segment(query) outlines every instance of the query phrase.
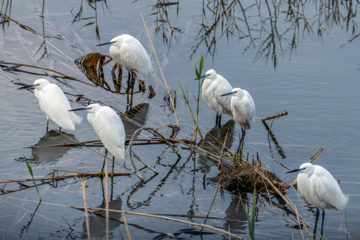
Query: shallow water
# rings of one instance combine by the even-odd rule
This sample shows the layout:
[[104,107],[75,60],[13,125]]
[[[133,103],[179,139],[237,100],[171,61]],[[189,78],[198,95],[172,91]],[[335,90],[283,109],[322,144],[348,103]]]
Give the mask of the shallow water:
[[[177,138],[189,139],[193,129],[191,117],[180,95],[181,91],[177,81],[192,94],[197,94],[194,67],[201,53],[205,54],[205,70],[213,68],[233,85],[249,90],[255,102],[257,119],[246,136],[245,150],[254,155],[258,152],[261,159],[281,178],[290,184],[296,176],[284,174],[287,170],[274,161],[280,162],[292,169],[307,161],[320,146],[325,149],[315,161],[329,170],[341,183],[342,191],[350,196],[346,209],[349,238],[360,237],[359,224],[360,204],[358,200],[359,178],[359,126],[360,112],[358,92],[360,86],[359,75],[358,39],[350,40],[359,33],[357,16],[349,20],[334,19],[336,10],[343,16],[347,16],[346,4],[328,7],[325,2],[309,1],[302,7],[291,6],[295,15],[289,17],[290,5],[281,1],[276,11],[270,2],[271,22],[265,1],[256,6],[242,5],[246,13],[246,22],[240,4],[230,8],[226,19],[220,12],[211,12],[206,4],[187,2],[160,8],[152,7],[155,2],[141,1],[121,3],[114,1],[69,1],[59,3],[45,2],[44,12],[41,1],[12,1],[11,9],[4,4],[1,12],[36,31],[48,41],[44,46],[40,37],[12,22],[2,24],[0,40],[0,61],[22,63],[53,69],[90,83],[73,61],[90,52],[108,53],[108,47],[95,47],[100,42],[105,42],[122,33],[128,33],[138,38],[150,53],[154,66],[158,66],[139,12],[143,15],[169,89],[174,89],[178,93],[176,110],[181,130]],[[24,155],[29,161],[36,177],[43,177],[53,170],[83,172],[96,172],[100,169],[102,157],[89,149],[103,154],[104,149],[98,146],[52,149],[29,149],[33,145],[67,140],[45,134],[45,119],[34,96],[26,90],[18,90],[11,80],[17,79],[29,85],[39,76],[30,73],[44,74],[43,69],[19,68],[31,72],[7,71],[0,72],[1,117],[0,121],[1,143],[0,179],[22,179],[30,177],[24,161]],[[166,145],[138,145],[133,148],[139,156],[159,172],[156,176],[149,170],[140,171],[147,181],[143,182],[134,175],[127,177],[116,177],[112,186],[110,208],[153,214],[206,215],[216,188],[217,167],[200,155],[191,156],[190,151],[178,145],[180,157],[172,152]],[[56,183],[39,185],[39,191],[44,201],[38,206],[38,194],[34,188],[21,188],[13,183],[5,185],[5,191],[15,191],[1,196],[0,235],[2,239],[67,238],[86,238],[85,214],[68,206],[83,206],[81,179],[68,179]],[[176,124],[175,117],[164,105],[166,90],[159,68],[155,67],[155,72],[144,82],[155,89],[156,96],[148,100],[148,92],[134,94],[134,105],[141,109],[136,124],[125,122],[128,136],[139,126],[155,128],[163,124]],[[257,204],[258,208],[255,235],[258,239],[302,238],[300,231],[286,227],[291,216],[260,198]],[[206,222],[210,225],[226,229],[248,238],[246,217],[238,199],[225,192],[217,194],[210,216],[228,220],[211,219]],[[128,109],[126,95],[109,92],[100,87],[64,79],[64,84],[49,78],[67,92],[77,94],[112,105],[124,112]],[[150,239],[162,233],[171,233],[190,226],[151,218],[126,215],[132,239]],[[326,239],[342,239],[346,238],[344,226],[335,211],[327,211],[324,230]],[[102,207],[104,190],[100,178],[86,179],[87,205],[93,207]],[[218,134],[214,128],[215,115],[201,99],[199,121],[202,134]],[[72,134],[77,141],[97,140],[96,136],[83,113],[84,121]],[[287,193],[307,222],[313,227],[314,216],[292,188]],[[285,108],[289,115],[274,121],[271,129],[279,146],[270,140],[260,118],[282,112]],[[110,221],[110,236],[114,238],[127,237],[121,215],[115,214],[110,216],[118,221]],[[103,238],[105,234],[104,220],[93,214],[90,218],[90,230],[94,239]],[[239,126],[224,115],[222,124],[235,125],[232,137],[225,145],[234,148],[238,141]],[[210,30],[214,19],[219,19],[219,25],[204,38],[204,30]],[[203,238],[209,239],[229,238],[216,232]],[[104,69],[106,79],[110,80],[111,63]],[[203,219],[184,218],[180,219],[202,223]],[[142,131],[136,138],[149,137],[149,133]],[[188,239],[202,239],[198,236],[181,234]],[[172,130],[162,129],[161,133],[169,137]],[[71,97],[73,107],[83,106]],[[117,171],[132,172],[117,165]],[[207,172],[205,188],[202,181],[204,172]],[[292,20],[301,16],[298,27]],[[304,18],[308,22],[309,31],[304,29]],[[250,201],[252,198],[244,193],[241,197]],[[197,105],[190,97],[193,111]],[[59,129],[53,122],[50,127]],[[211,44],[213,36],[217,45]],[[339,214],[344,220],[344,211]],[[353,3],[352,10],[359,4]]]

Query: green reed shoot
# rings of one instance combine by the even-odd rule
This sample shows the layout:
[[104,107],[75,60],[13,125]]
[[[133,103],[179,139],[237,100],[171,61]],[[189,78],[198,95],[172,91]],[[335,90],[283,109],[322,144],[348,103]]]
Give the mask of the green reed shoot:
[[37,191],[40,199],[41,202],[42,200],[42,199],[36,184],[33,174],[32,168],[29,163],[26,157],[24,156],[25,161],[29,172],[32,178]]
[[[202,54],[199,61],[200,62],[196,62],[195,69],[196,76],[198,80],[198,89],[197,96],[195,96],[189,93],[187,89],[186,91],[186,95],[182,86],[178,80],[178,83],[182,91],[182,95],[186,105],[188,106],[190,114],[191,114],[195,127],[194,132],[199,134],[199,135],[202,141],[204,139],[198,126],[198,119],[199,113],[200,107],[199,109],[200,99],[200,91],[203,81],[201,79],[203,68],[204,58]],[[194,115],[190,105],[189,98],[188,98],[190,95],[194,97],[194,98],[197,103],[196,114],[196,118]],[[197,68],[198,63],[199,63],[199,68]],[[195,141],[196,139],[196,134],[195,136]]]
[[249,236],[251,240],[255,240],[255,222],[256,204],[256,184],[254,187],[253,197],[252,206],[251,215],[250,217],[247,205],[245,206],[243,202],[241,202],[244,209],[246,213],[247,220],[248,222]]

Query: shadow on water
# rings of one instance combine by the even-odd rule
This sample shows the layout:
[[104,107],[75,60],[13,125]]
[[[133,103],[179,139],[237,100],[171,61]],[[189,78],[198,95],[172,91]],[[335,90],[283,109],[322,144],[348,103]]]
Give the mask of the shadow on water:
[[220,155],[223,146],[225,141],[225,147],[231,149],[234,139],[234,134],[235,121],[231,119],[220,127],[214,127],[206,134],[203,142],[198,146],[202,149],[206,151],[204,154],[200,154],[198,158],[198,162],[200,166],[201,171],[205,173],[209,173],[211,168],[219,165],[205,154],[210,153],[214,155]]
[[[140,128],[144,127],[146,124],[147,119],[150,105],[149,103],[142,103],[135,106],[126,112],[126,117],[122,115],[120,115],[124,125],[124,127],[126,130],[126,138],[129,139],[131,138],[134,132]],[[136,133],[135,138],[139,135],[140,135],[141,131],[140,131]]]
[[[66,146],[56,147],[50,147],[53,145],[58,145],[72,143],[74,142],[75,136],[72,134],[52,130],[48,132],[43,136],[39,139],[38,143],[33,146],[31,151],[32,155],[32,158],[27,158],[28,161],[35,164],[35,166],[41,165],[49,163],[51,165],[56,164],[56,161],[62,158],[71,148],[71,146],[67,147]],[[24,161],[24,159],[20,157],[19,161]]]
[[[97,237],[103,239],[106,235],[106,230],[105,211],[94,211],[89,213],[89,227],[91,231],[91,234]],[[121,223],[120,221],[121,217],[121,213],[117,212],[109,212],[109,233],[110,237],[116,237],[114,236],[110,236],[112,235],[111,231],[115,229],[120,227]],[[109,201],[109,209],[116,210],[122,210],[122,201],[121,197],[113,200]],[[86,233],[86,224],[85,220],[82,224],[82,226],[84,233]],[[102,204],[97,207],[98,208],[106,209],[105,208],[105,199]],[[87,236],[83,235],[84,239]]]

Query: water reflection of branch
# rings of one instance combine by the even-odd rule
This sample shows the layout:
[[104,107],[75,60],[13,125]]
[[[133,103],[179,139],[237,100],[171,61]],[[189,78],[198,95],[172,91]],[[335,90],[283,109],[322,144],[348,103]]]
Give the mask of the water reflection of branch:
[[30,219],[27,224],[22,227],[20,231],[20,238],[22,238],[24,233],[26,232],[27,233],[29,231],[31,223],[33,222],[34,216],[35,216],[38,209],[41,203],[41,201],[40,201],[37,206],[33,213],[31,213],[30,218]]
[[[99,0],[91,1],[93,0],[88,0],[88,4],[94,11],[94,16],[90,17],[82,17],[83,11],[83,0],[81,0],[79,9],[77,13],[75,15],[72,10],[70,11],[74,18],[72,22],[73,25],[76,22],[85,21],[91,20],[87,23],[82,27],[86,27],[95,24],[95,31],[98,41],[100,41],[100,37],[99,28],[97,20],[97,2],[101,2]],[[111,13],[106,1],[106,0],[101,1],[103,2],[107,10]],[[91,21],[93,18],[95,20]]]
[[[358,26],[356,15],[360,2],[347,1],[341,5],[339,1],[306,1],[302,0],[298,1],[283,1],[277,2],[265,0],[258,0],[254,3],[238,0],[231,1],[221,0],[209,1],[211,0],[203,0],[202,22],[199,24],[200,28],[195,39],[195,43],[192,48],[191,58],[195,55],[198,49],[204,44],[207,49],[207,53],[214,58],[216,51],[216,44],[224,35],[229,41],[229,38],[237,38],[242,41],[249,41],[245,45],[244,52],[251,48],[257,49],[254,59],[255,62],[263,59],[267,62],[272,61],[274,69],[277,67],[278,61],[279,49],[282,56],[287,50],[291,56],[305,36],[316,37],[314,36],[323,37],[325,32],[330,32],[334,24],[339,26],[346,31],[351,31],[352,36],[348,42],[351,42],[359,37]],[[309,6],[315,8],[315,11],[308,10]]]
[[168,51],[172,47],[174,38],[176,41],[176,33],[181,33],[181,29],[178,28],[174,26],[170,23],[168,11],[171,5],[176,5],[176,13],[178,16],[179,10],[179,4],[177,3],[166,3],[165,4],[163,0],[157,0],[157,4],[152,8],[156,11],[151,15],[155,15],[156,17],[155,24],[156,22],[155,33],[157,34],[161,33],[163,40],[163,41],[168,47]]
[[[271,129],[272,128],[268,126],[265,121],[262,121],[263,124],[268,133],[268,139],[270,151],[272,152],[271,146],[270,139],[272,140],[277,150],[279,155],[284,159],[286,158],[286,156],[283,150],[282,149],[282,148],[277,141],[274,134],[272,133]],[[272,127],[272,124],[271,125]]]

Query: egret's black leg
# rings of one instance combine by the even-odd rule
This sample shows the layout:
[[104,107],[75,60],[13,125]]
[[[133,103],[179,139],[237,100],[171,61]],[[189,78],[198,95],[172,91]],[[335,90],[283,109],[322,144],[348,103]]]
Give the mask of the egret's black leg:
[[61,126],[59,129],[59,132],[61,132]]
[[317,224],[318,222],[319,213],[319,209],[317,208],[316,216],[314,229],[313,234],[316,235]]
[[132,69],[130,72],[131,72],[131,95],[133,95],[133,93],[135,82],[135,80]]
[[322,219],[321,233],[320,238],[324,237],[323,236],[323,228],[325,215],[325,211],[323,208]]
[[241,128],[241,133],[242,131],[241,136],[240,143],[239,144],[239,148],[240,146],[242,150],[243,148],[244,142],[246,131],[245,129]]
[[49,117],[47,120],[46,131],[46,133],[48,133],[48,129],[49,121]]
[[108,151],[105,147],[105,155],[103,164],[101,172],[104,173],[105,162],[108,152]]
[[128,71],[128,77],[127,84],[127,88],[126,92],[128,93],[130,89],[130,85],[131,79],[132,71]]
[[222,115],[220,114],[219,113],[219,118],[218,125],[219,129],[221,126],[221,119]]
[[217,113],[216,115],[216,119],[215,126],[219,125],[218,124],[219,119],[219,115]]

